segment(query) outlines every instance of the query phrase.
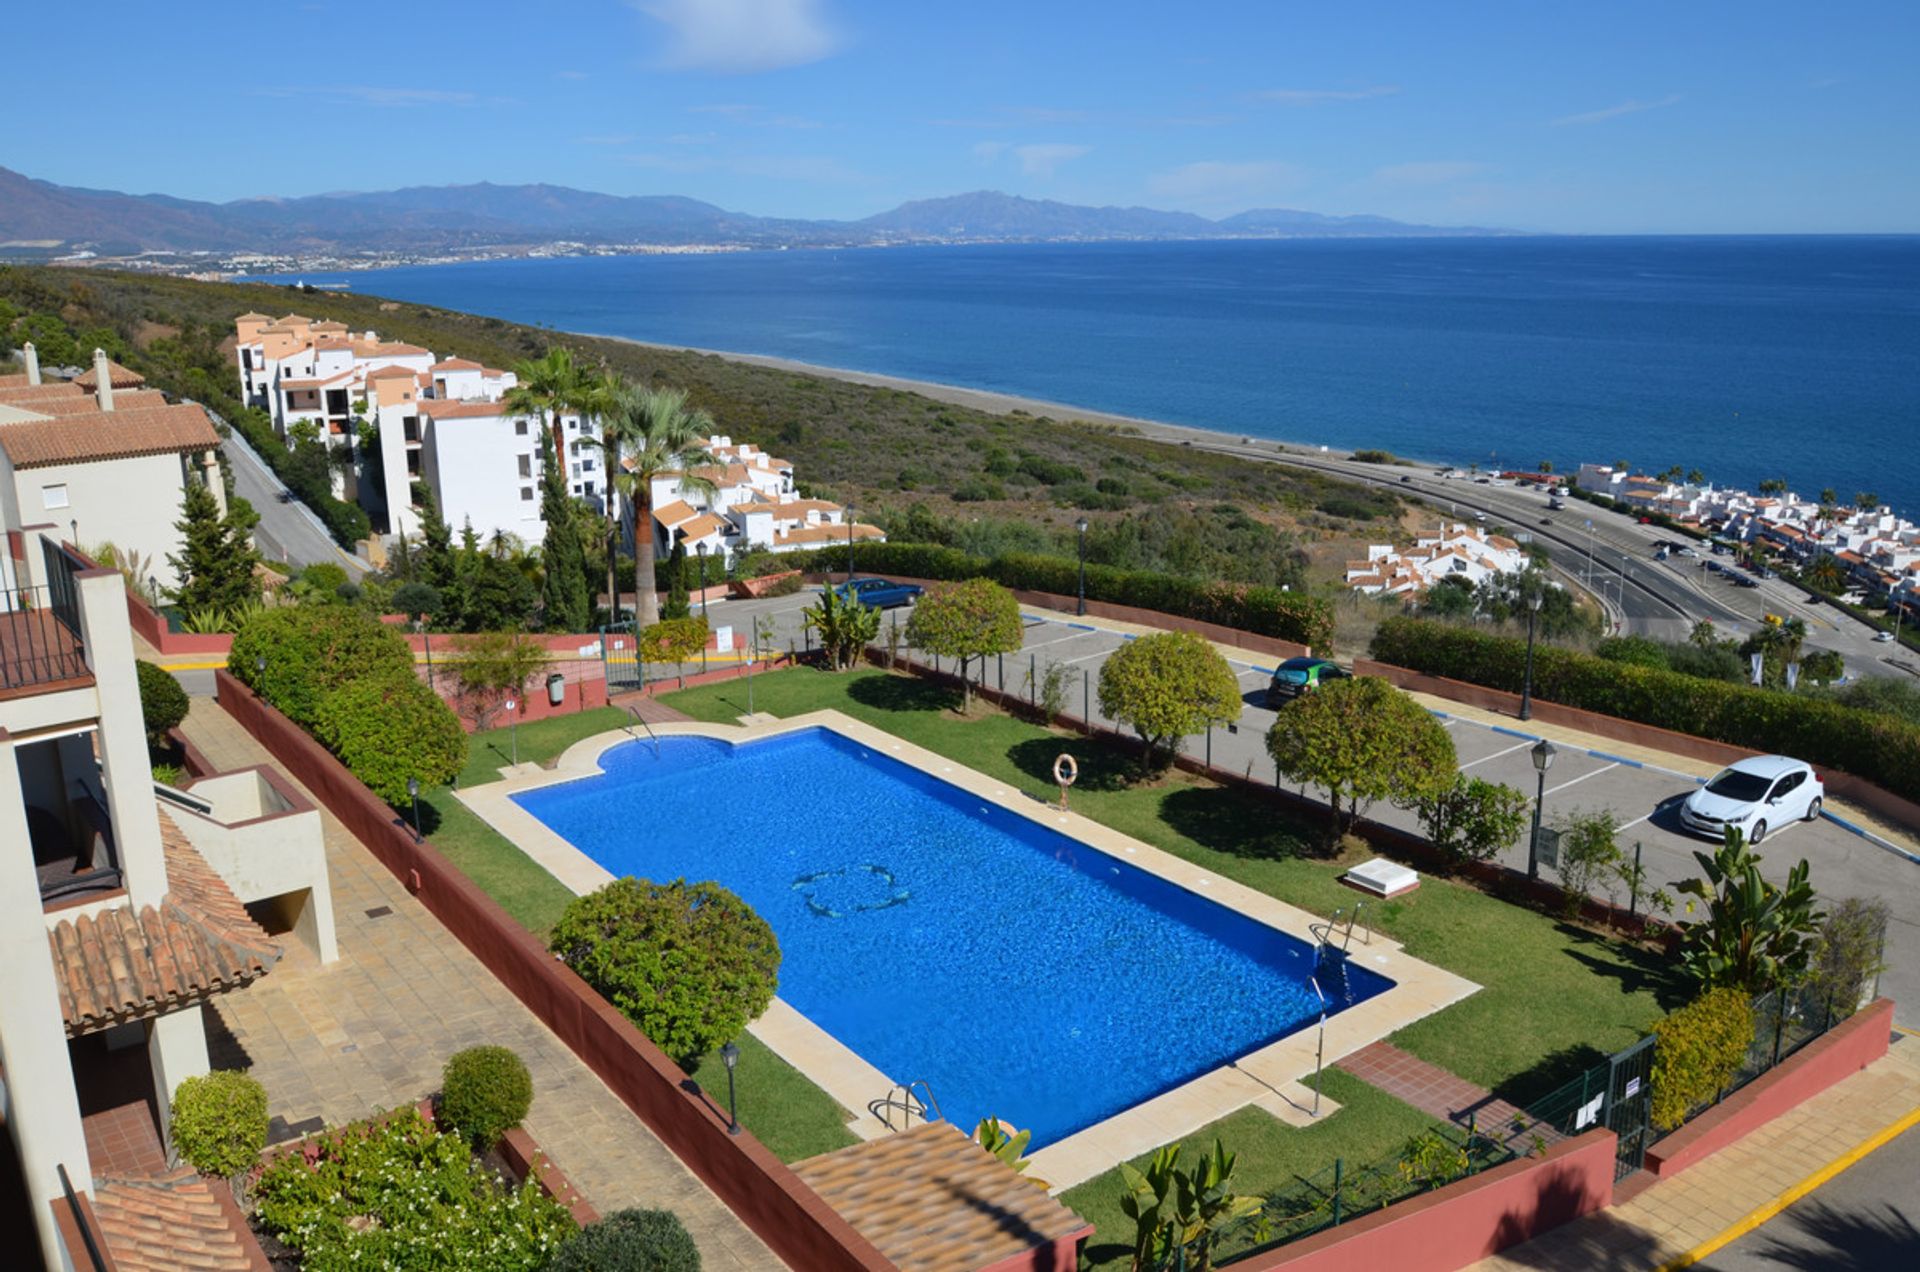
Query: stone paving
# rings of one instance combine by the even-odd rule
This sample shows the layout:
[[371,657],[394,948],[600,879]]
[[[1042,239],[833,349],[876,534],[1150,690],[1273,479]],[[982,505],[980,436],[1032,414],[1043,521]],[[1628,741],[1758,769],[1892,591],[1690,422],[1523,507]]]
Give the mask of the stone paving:
[[1489,1091],[1400,1049],[1382,1040],[1342,1058],[1335,1066],[1438,1119],[1465,1127],[1471,1122],[1480,1134],[1499,1141],[1518,1135],[1517,1126],[1527,1127],[1522,1138],[1529,1144],[1535,1135],[1548,1145],[1564,1138],[1547,1125],[1534,1126],[1533,1119],[1511,1103],[1494,1097]]
[[[602,1214],[630,1206],[662,1207],[676,1211],[701,1249],[704,1266],[714,1272],[745,1272],[782,1266],[779,1261],[564,1044],[530,1013],[323,808],[322,812],[341,957],[325,967],[290,940],[287,957],[268,976],[241,992],[221,996],[208,1011],[210,1049],[216,1067],[245,1067],[266,1085],[272,1111],[293,1124],[318,1115],[331,1126],[435,1092],[445,1058],[461,1048],[486,1042],[510,1046],[529,1064],[537,1094],[525,1126],[540,1145]],[[196,698],[183,731],[222,770],[272,762],[265,750],[212,701]]]
[[1567,1225],[1474,1265],[1477,1272],[1520,1272],[1525,1269],[1660,1268],[1685,1265],[1680,1261],[1777,1201],[1797,1185],[1920,1108],[1920,1037],[1898,1037],[1885,1057],[1680,1174],[1652,1184],[1627,1201]]

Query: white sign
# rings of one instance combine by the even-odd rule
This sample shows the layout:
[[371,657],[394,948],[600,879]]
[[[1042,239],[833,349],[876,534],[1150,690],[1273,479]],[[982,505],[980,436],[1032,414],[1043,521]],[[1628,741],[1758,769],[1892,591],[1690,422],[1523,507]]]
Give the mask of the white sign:
[[1622,1098],[1631,1098],[1637,1094],[1641,1087],[1641,1079],[1638,1077],[1633,1077],[1627,1082]]
[[509,713],[516,709],[516,702],[514,698],[508,697],[504,703],[504,707]]
[[715,633],[715,651],[720,652],[730,652],[734,647],[733,630],[731,626],[720,626]]
[[1588,1103],[1582,1106],[1576,1111],[1575,1126],[1576,1131],[1583,1129],[1597,1122],[1599,1118],[1604,1101],[1604,1094],[1597,1095]]

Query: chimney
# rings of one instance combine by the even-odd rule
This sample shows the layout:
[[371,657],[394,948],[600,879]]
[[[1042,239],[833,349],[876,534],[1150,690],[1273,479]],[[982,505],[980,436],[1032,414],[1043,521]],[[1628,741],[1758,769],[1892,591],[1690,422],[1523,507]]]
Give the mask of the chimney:
[[37,351],[35,345],[30,341],[25,343],[22,350],[29,385],[38,385],[42,383],[41,374]]
[[93,355],[93,367],[97,382],[96,387],[96,394],[100,410],[104,412],[111,412],[114,408],[109,361],[103,349],[95,348]]

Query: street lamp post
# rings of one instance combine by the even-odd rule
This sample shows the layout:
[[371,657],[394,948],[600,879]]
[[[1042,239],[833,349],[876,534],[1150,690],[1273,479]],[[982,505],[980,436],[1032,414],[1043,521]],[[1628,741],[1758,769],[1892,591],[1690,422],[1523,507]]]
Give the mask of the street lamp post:
[[848,527],[848,548],[847,582],[850,587],[854,578],[854,526],[857,519],[857,511],[853,504],[849,503],[847,507]]
[[1086,605],[1086,535],[1089,528],[1089,521],[1083,516],[1076,520],[1075,527],[1078,533],[1078,574],[1077,615],[1085,616],[1087,612]]
[[509,717],[511,753],[511,763],[517,767],[517,703],[514,697],[510,696],[505,699],[504,705]]
[[737,1135],[740,1130],[737,1113],[735,1073],[740,1054],[740,1050],[734,1042],[728,1041],[721,1049],[721,1055],[728,1075],[729,1135]]
[[420,843],[422,839],[418,806],[418,797],[421,785],[416,777],[409,777],[406,784],[411,803],[412,815],[412,823],[415,842]]
[[[706,594],[706,564],[709,545],[703,541],[696,544],[696,552],[699,562],[699,576],[701,595],[701,612],[704,625],[708,618],[708,604]],[[708,670],[706,646],[704,642],[701,652],[702,674]]]
[[1519,721],[1528,721],[1531,717],[1531,698],[1533,687],[1535,638],[1537,619],[1543,603],[1543,593],[1536,591],[1527,599],[1528,613],[1527,644],[1523,694],[1518,714]]
[[1558,751],[1549,740],[1542,738],[1531,750],[1531,757],[1538,776],[1537,792],[1528,855],[1528,879],[1538,879],[1538,846],[1541,827],[1545,780]]

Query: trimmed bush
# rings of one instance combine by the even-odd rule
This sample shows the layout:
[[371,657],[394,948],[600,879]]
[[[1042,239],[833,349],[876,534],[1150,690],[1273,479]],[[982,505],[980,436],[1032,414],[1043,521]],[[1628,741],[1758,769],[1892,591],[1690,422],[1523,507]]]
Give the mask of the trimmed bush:
[[[1874,712],[1846,707],[1827,699],[1706,679],[1655,668],[1622,663],[1542,644],[1536,650],[1534,693],[1535,698],[1758,750],[1793,755],[1815,765],[1836,767],[1911,799],[1920,799],[1920,726]],[[1411,618],[1393,617],[1379,625],[1371,647],[1374,659],[1413,670],[1517,693],[1524,687],[1526,640]]]
[[172,745],[168,730],[178,726],[185,718],[190,708],[190,698],[174,677],[153,663],[136,659],[136,669],[145,728],[150,749],[164,751]]
[[263,1086],[251,1076],[237,1071],[219,1070],[182,1080],[171,1101],[171,1136],[176,1152],[200,1172],[211,1177],[228,1178],[252,1166],[266,1144],[269,1119],[267,1097]]
[[[358,607],[323,604],[292,606],[263,610],[249,618],[235,635],[228,661],[228,670],[297,724],[310,728],[316,723],[321,701],[333,690],[352,681],[386,678],[396,672],[412,677],[413,655],[403,636]],[[257,664],[264,657],[264,672]]]
[[547,1266],[547,1272],[701,1272],[701,1259],[696,1245],[674,1212],[663,1210],[626,1209],[614,1213],[585,1228],[563,1247]]
[[627,876],[571,902],[550,934],[550,948],[665,1052],[690,1069],[699,1056],[733,1038],[768,1006],[777,987],[780,952],[773,929],[736,895],[714,882],[659,884]]
[[512,1050],[501,1046],[484,1045],[465,1049],[452,1056],[444,1067],[439,1115],[446,1125],[482,1148],[493,1146],[506,1131],[520,1124],[529,1110],[533,1096],[531,1076],[524,1062]]
[[424,787],[450,783],[465,765],[469,741],[457,716],[436,693],[414,675],[410,667],[405,671],[366,676],[332,690],[319,703],[311,731],[376,795],[398,809],[408,802],[407,779],[416,778]]
[[1735,1078],[1755,1037],[1755,1021],[1750,999],[1743,989],[1724,987],[1707,991],[1692,1002],[1671,1013],[1655,1025],[1655,1053],[1651,1075],[1651,1121],[1656,1128],[1669,1131],[1681,1125],[1692,1111],[1714,1100]]

